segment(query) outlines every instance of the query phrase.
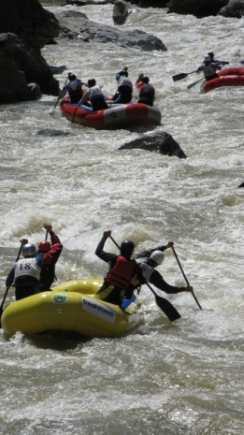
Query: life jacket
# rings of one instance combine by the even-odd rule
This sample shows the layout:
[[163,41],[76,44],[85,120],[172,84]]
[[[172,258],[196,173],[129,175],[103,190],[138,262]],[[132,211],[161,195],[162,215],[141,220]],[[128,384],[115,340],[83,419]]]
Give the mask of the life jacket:
[[68,84],[68,91],[70,99],[72,103],[78,103],[78,101],[82,98],[83,92],[82,94],[81,84],[81,80],[77,79]]
[[140,90],[140,94],[139,97],[142,98],[146,98],[150,101],[153,102],[155,94],[155,92],[154,87],[150,84],[145,84],[143,88]]
[[129,285],[133,275],[133,273],[135,269],[136,264],[137,264],[135,260],[128,260],[124,257],[121,255],[119,255],[116,260],[116,261],[115,265],[111,268],[106,277],[105,280],[106,281],[120,288],[125,290]]
[[[208,63],[203,62],[202,66],[202,70],[204,74],[205,77],[209,77],[214,75],[215,73],[216,75],[216,68],[217,70],[216,64],[207,62]],[[217,69],[222,69],[220,68],[219,68]]]
[[131,80],[127,77],[124,76],[120,78],[118,85],[118,89],[122,86],[126,86],[130,88],[131,90],[133,89],[133,85]]
[[38,280],[39,281],[40,280],[40,276],[41,268],[37,263],[35,257],[31,258],[25,258],[18,261],[15,265],[15,280],[20,277],[25,276],[29,276]]
[[91,99],[96,96],[100,96],[104,97],[104,96],[99,86],[97,85],[96,85],[90,88],[90,99]]
[[154,268],[146,263],[147,259],[143,259],[141,260],[137,260],[139,266],[142,271],[143,275],[146,280],[150,282],[150,278],[152,274],[155,270]]

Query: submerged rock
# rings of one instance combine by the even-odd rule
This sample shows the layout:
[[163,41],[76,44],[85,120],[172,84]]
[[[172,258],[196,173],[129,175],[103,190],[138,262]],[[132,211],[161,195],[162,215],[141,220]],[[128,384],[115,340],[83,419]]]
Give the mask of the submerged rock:
[[51,137],[64,136],[74,136],[74,134],[70,132],[66,132],[62,130],[49,129],[45,128],[45,129],[38,130],[34,135]]
[[127,18],[129,14],[129,6],[130,6],[126,1],[122,0],[115,0],[114,4],[113,13],[113,20],[115,24],[121,25],[125,23]]
[[126,143],[119,148],[119,150],[128,149],[142,149],[153,152],[153,151],[158,152],[165,155],[171,156],[175,156],[182,159],[188,158],[185,154],[178,143],[174,140],[172,136],[166,132],[158,132],[152,135],[144,135],[130,142]]

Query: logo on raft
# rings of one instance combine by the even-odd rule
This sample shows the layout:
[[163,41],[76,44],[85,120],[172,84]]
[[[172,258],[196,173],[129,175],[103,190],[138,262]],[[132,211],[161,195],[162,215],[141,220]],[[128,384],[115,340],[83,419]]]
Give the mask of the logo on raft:
[[85,311],[90,312],[90,313],[107,321],[110,323],[114,323],[115,322],[116,314],[115,310],[99,302],[86,297],[83,297],[82,304],[82,309]]
[[67,296],[62,294],[55,294],[52,298],[53,302],[57,304],[64,304],[67,300]]

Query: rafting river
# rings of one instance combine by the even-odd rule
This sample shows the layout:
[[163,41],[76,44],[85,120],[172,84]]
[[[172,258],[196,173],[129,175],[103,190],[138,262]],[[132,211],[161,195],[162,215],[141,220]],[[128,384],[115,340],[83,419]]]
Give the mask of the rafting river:
[[[139,29],[157,35],[167,47],[167,52],[144,52],[134,48],[124,48],[112,44],[84,43],[67,39],[45,47],[41,52],[50,65],[67,65],[67,70],[57,77],[63,85],[70,70],[84,80],[93,77],[110,93],[116,90],[115,73],[127,64],[133,83],[141,71],[149,77],[156,90],[156,103],[162,113],[162,125],[155,130],[170,133],[188,157],[184,160],[138,149],[118,151],[119,146],[151,131],[140,129],[108,131],[98,131],[73,124],[61,117],[58,106],[53,113],[56,98],[44,95],[40,101],[0,106],[1,205],[0,210],[1,302],[5,289],[5,278],[17,255],[20,238],[25,237],[36,244],[44,238],[43,222],[50,221],[65,246],[56,269],[58,282],[79,278],[103,277],[108,267],[93,254],[104,230],[111,229],[114,239],[119,243],[127,237],[136,243],[136,252],[172,240],[184,271],[203,309],[199,309],[191,294],[161,295],[169,299],[183,316],[172,325],[157,306],[153,295],[147,287],[142,288],[141,295],[145,304],[145,323],[126,338],[75,340],[71,337],[26,337],[19,333],[8,342],[0,329],[1,354],[0,369],[1,389],[0,434],[7,435],[176,435],[243,435],[243,314],[244,250],[243,237],[244,215],[244,190],[237,187],[244,181],[243,160],[243,118],[244,88],[224,88],[202,95],[198,84],[189,91],[186,86],[202,76],[193,74],[181,81],[173,82],[172,75],[197,69],[207,51],[214,51],[217,58],[230,61],[230,66],[239,66],[244,54],[240,41],[243,34],[244,20],[210,17],[200,20],[188,15],[165,14],[167,10],[135,8],[122,29]],[[185,282],[172,251],[167,249],[165,261],[158,269],[169,283],[184,286]],[[90,19],[112,25],[112,5],[96,6],[66,7],[86,13]],[[54,13],[63,9],[58,1],[41,3]],[[117,252],[111,240],[104,246],[108,251]],[[11,288],[6,303],[14,299],[14,292]]]

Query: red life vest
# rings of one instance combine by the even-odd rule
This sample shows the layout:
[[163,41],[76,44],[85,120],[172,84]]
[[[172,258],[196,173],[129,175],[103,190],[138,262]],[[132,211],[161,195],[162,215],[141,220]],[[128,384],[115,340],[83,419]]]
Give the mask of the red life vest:
[[119,255],[116,260],[115,264],[108,273],[106,278],[105,280],[114,285],[120,288],[125,290],[128,287],[133,276],[133,273],[135,269],[135,265],[137,264],[135,260],[128,260],[124,257],[121,255]]

